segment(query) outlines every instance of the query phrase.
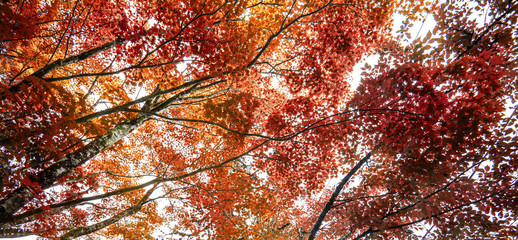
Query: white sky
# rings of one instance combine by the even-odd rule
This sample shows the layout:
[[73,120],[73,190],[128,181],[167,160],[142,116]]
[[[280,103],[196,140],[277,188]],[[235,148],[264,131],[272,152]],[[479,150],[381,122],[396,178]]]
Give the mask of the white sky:
[[[432,31],[436,24],[434,19],[432,15],[428,15],[424,23],[415,23],[414,26],[409,29],[411,36],[412,40],[426,35],[430,31]],[[362,71],[361,68],[367,63],[372,66],[376,64],[379,58],[378,54],[374,54],[364,58],[363,60],[355,66],[352,73],[353,81],[350,86],[354,89],[359,85],[361,79],[361,75]],[[399,28],[405,19],[404,15],[395,14],[393,21],[393,27],[392,34],[394,35],[398,34],[396,32]]]

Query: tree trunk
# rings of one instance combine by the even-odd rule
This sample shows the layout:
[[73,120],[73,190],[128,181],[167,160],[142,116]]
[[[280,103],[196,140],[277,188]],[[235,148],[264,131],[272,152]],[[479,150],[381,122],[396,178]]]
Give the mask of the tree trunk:
[[324,208],[321,212],[311,231],[310,235],[307,240],[314,240],[318,231],[319,231],[320,227],[326,216],[333,206],[336,199],[342,190],[345,185],[356,172],[370,159],[372,153],[378,149],[383,143],[376,146],[352,168],[335,189],[331,197],[326,204]]
[[[144,115],[130,121],[120,124],[107,133],[91,142],[80,149],[62,158],[55,163],[39,173],[37,175],[32,181],[38,184],[43,189],[49,188],[52,184],[71,171],[94,157],[106,148],[117,142],[142,124],[148,119],[149,115]],[[20,186],[20,187],[0,201],[0,224],[4,224],[13,221],[13,214],[15,213],[33,198],[34,190],[28,186]]]

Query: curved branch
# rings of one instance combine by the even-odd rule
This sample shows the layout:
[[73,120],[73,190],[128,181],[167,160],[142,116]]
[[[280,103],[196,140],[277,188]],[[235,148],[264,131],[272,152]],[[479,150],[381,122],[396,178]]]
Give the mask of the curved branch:
[[61,236],[60,239],[63,240],[75,239],[75,238],[89,234],[104,228],[113,224],[124,218],[132,215],[140,211],[145,203],[146,203],[150,196],[156,188],[156,184],[155,186],[146,192],[146,193],[139,202],[139,203],[101,222],[85,227],[79,227],[72,230]]
[[454,62],[456,61],[465,55],[479,43],[486,34],[488,34],[491,29],[499,23],[505,17],[512,12],[513,8],[510,8],[498,17],[488,26],[486,28],[478,37],[475,41],[474,41],[461,53],[455,58]]
[[282,32],[301,19],[310,16],[319,12],[328,7],[333,1],[334,0],[329,0],[326,4],[314,11],[306,14],[303,14],[299,16],[280,28],[276,33],[270,36],[266,42],[261,48],[261,49],[247,66],[247,68],[251,68],[258,60],[261,56],[266,50],[267,48],[275,38],[279,36]]
[[[513,184],[498,191],[496,191],[490,194],[475,200],[462,204],[456,206],[445,210],[441,212],[412,221],[405,223],[397,225],[391,226],[385,229],[371,229],[371,228],[367,231],[369,235],[371,233],[381,232],[385,230],[396,229],[397,229],[409,226],[429,219],[434,218],[459,209],[481,202],[494,197],[502,193],[512,186],[516,185],[516,183],[513,183]],[[354,239],[359,239],[358,237]],[[366,233],[364,236],[367,235]]]

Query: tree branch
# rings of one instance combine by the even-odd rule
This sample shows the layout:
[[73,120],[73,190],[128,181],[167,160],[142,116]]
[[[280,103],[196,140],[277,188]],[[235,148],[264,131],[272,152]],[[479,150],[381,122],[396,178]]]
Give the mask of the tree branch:
[[147,191],[143,197],[138,204],[123,211],[101,222],[85,227],[79,227],[72,230],[65,234],[60,237],[61,240],[67,240],[72,239],[89,234],[104,228],[113,224],[124,218],[132,215],[140,211],[151,195],[155,189],[156,185],[154,187]]
[[49,64],[37,71],[31,75],[41,78],[45,75],[54,70],[60,67],[79,62],[99,53],[111,48],[122,43],[126,42],[126,40],[122,38],[118,38],[112,41],[77,55],[72,56],[64,59],[59,59]]
[[310,233],[308,240],[314,240],[327,214],[333,207],[335,201],[345,185],[356,172],[370,159],[372,153],[374,152],[383,145],[383,142],[374,147],[371,151],[356,164],[341,181],[335,189],[333,193],[330,198],[321,212]]

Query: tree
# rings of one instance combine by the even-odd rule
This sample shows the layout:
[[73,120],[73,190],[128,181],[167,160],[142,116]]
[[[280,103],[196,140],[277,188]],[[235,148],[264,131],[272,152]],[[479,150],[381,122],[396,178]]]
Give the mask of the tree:
[[[513,139],[514,117],[502,117],[506,96],[514,101],[516,41],[515,37],[516,3],[479,2],[489,10],[490,23],[474,29],[460,6],[451,3],[438,10],[420,2],[368,1],[119,1],[76,1],[14,1],[0,4],[2,68],[1,114],[2,184],[0,215],[2,231],[68,239],[84,236],[152,239],[152,234],[161,234],[164,238],[279,239],[305,239],[320,213],[328,224],[325,230],[315,225],[313,232],[324,238],[345,237],[359,238],[374,234],[405,238],[425,223],[435,228],[428,233],[443,236],[465,232],[485,234],[514,234],[514,158],[516,151]],[[449,37],[432,50],[427,39],[404,48],[389,36],[390,18],[396,11],[418,19],[409,11],[437,13],[439,35]],[[351,68],[379,45],[383,58],[356,91],[349,86]],[[361,184],[352,184],[342,193],[347,177],[329,202],[325,180],[339,175],[354,176],[366,162],[371,166],[361,169]],[[465,218],[465,226],[453,227],[451,221]],[[369,154],[353,168],[354,161],[371,150]],[[314,204],[312,209],[298,203]],[[459,199],[461,192],[469,197]]]

